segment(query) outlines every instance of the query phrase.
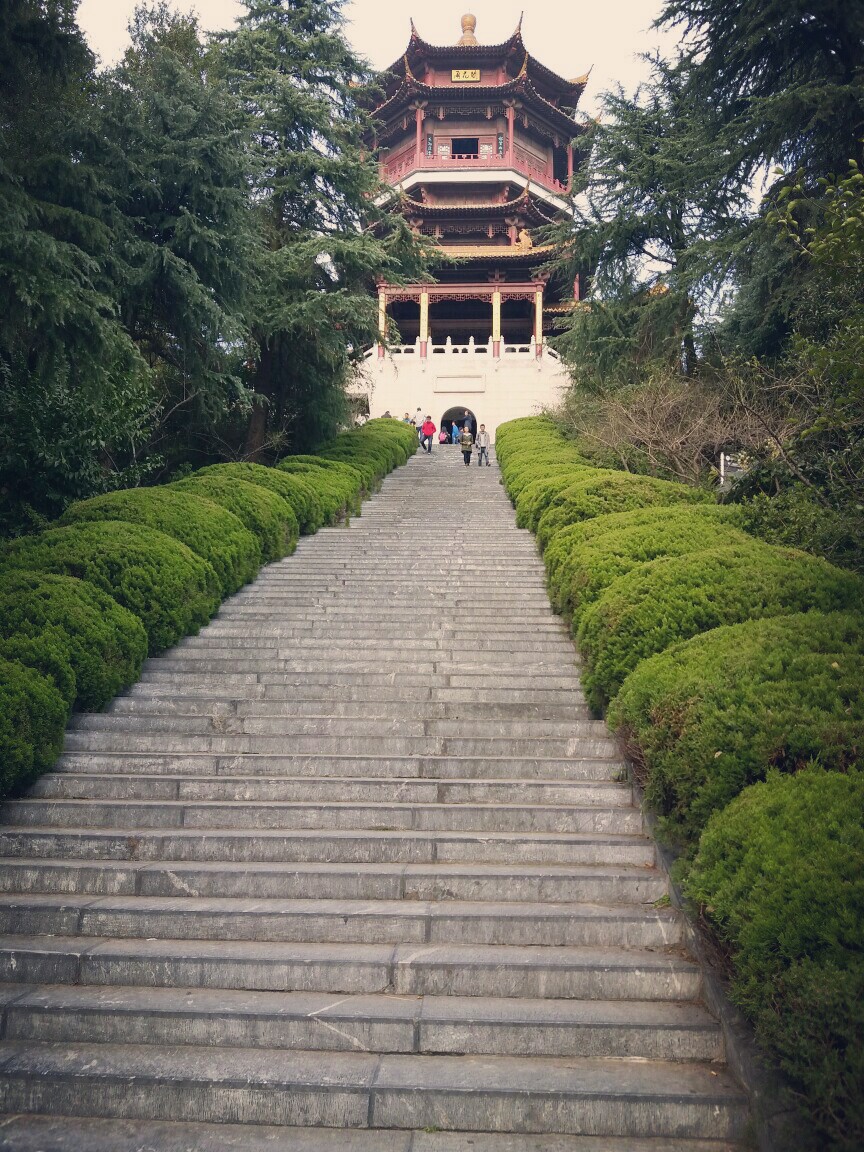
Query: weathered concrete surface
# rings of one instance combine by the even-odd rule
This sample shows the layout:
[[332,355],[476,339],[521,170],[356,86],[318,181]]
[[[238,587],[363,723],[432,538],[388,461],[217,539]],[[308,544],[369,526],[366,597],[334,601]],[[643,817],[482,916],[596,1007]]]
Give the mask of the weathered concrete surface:
[[746,1126],[746,1099],[724,1067],[721,1031],[701,1002],[700,968],[686,955],[678,913],[663,906],[665,883],[614,742],[584,705],[576,653],[545,595],[542,567],[529,534],[517,531],[494,469],[465,469],[457,451],[421,455],[389,479],[351,526],[324,530],[227,602],[209,627],[146,665],[142,681],[103,714],[77,718],[59,763],[24,799],[5,805],[0,833],[0,1148],[67,1152],[291,1149],[310,1152],[727,1152]]

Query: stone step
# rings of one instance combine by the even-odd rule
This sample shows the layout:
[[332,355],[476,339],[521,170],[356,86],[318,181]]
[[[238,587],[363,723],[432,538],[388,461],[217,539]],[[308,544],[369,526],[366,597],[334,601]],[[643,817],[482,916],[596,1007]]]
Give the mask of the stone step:
[[216,649],[176,648],[159,657],[160,666],[170,669],[176,667],[194,671],[205,666],[219,672],[224,664],[240,671],[326,672],[389,673],[397,675],[402,671],[415,674],[490,675],[521,681],[526,688],[536,676],[568,679],[574,688],[579,688],[576,658],[566,662],[557,658],[536,657],[531,661],[521,661],[517,667],[489,653],[484,661],[481,653],[459,655],[451,651],[420,651],[416,655],[395,649],[380,658],[374,653],[351,644],[338,649],[328,644],[304,654],[291,647],[279,647],[275,642],[269,649],[261,646],[238,653],[231,647]]
[[146,939],[326,943],[500,944],[553,947],[657,948],[675,946],[681,941],[681,922],[676,912],[650,906],[475,901],[255,899],[176,896],[169,897],[115,896],[93,898],[87,894],[0,894],[0,935],[12,934]]
[[215,829],[242,830],[267,829],[380,830],[573,833],[580,832],[625,834],[643,831],[642,813],[633,806],[573,806],[450,802],[426,803],[259,801],[209,801],[201,799],[113,800],[93,797],[84,799],[31,798],[7,802],[0,809],[0,821],[9,826],[37,826],[62,828]]
[[[5,1152],[99,1152],[193,1152],[306,1152],[333,1152],[334,1134],[331,1129],[296,1127],[289,1130],[275,1126],[93,1119],[89,1118],[9,1115],[0,1117],[0,1148]],[[341,1130],[338,1134],[338,1147],[344,1152],[736,1152],[732,1145],[718,1141],[580,1136],[507,1135],[505,1140],[501,1134],[380,1129]]]
[[352,1128],[443,1128],[511,1132],[551,1132],[623,1136],[643,1134],[647,1112],[658,1136],[734,1138],[741,1135],[746,1121],[746,1100],[724,1069],[702,1064],[572,1058],[382,1055],[377,1054],[118,1044],[32,1044],[8,1043],[0,1070],[0,1100],[5,1111],[155,1119],[174,1119]]
[[700,1006],[686,1003],[549,1000],[508,1000],[495,998],[354,996],[335,1001],[326,993],[48,986],[29,992],[8,986],[19,997],[5,1006],[4,1042],[143,1044],[374,1052],[378,1053],[604,1057],[714,1062],[723,1058],[722,1036],[717,1022]]
[[585,864],[655,866],[655,847],[648,836],[601,833],[511,833],[499,832],[330,830],[304,829],[280,830],[220,830],[215,836],[212,829],[150,829],[53,828],[33,826],[0,828],[0,856],[64,859],[156,860],[293,862],[418,863],[444,862]]
[[[426,718],[421,707],[412,710],[414,715],[390,719],[332,716],[328,714],[305,716],[290,715],[276,703],[244,707],[240,713],[216,709],[205,710],[193,715],[178,712],[162,713],[82,713],[77,715],[71,730],[83,732],[168,732],[205,734],[210,732],[255,735],[306,736],[370,736],[442,737],[461,738],[450,718]],[[508,720],[498,718],[492,720],[472,719],[464,734],[474,740],[488,738],[521,740],[526,738],[550,740],[556,738],[572,741],[607,737],[607,730],[604,722],[585,719],[558,721],[542,718],[519,717]]]
[[109,715],[129,715],[278,716],[297,717],[303,716],[354,717],[372,719],[409,720],[421,715],[423,719],[479,721],[497,717],[506,719],[585,720],[591,718],[588,706],[577,699],[567,704],[476,702],[466,698],[461,703],[429,700],[399,700],[339,699],[335,691],[331,699],[296,699],[289,689],[276,690],[280,695],[269,694],[262,700],[237,698],[228,696],[205,696],[200,693],[183,695],[178,692],[150,692],[140,685],[137,691],[115,699],[106,710]]
[[18,936],[0,937],[0,980],[15,984],[48,984],[228,989],[274,991],[314,991],[341,994],[422,995],[537,999],[697,1001],[703,983],[699,966],[672,950],[615,949],[497,945],[435,944],[292,943],[239,941],[110,939],[64,936]]
[[462,757],[425,756],[403,757],[340,755],[245,754],[228,756],[204,753],[138,753],[125,751],[115,752],[65,752],[54,765],[54,772],[140,773],[221,776],[248,776],[271,775],[317,777],[418,778],[439,780],[472,779],[599,781],[620,781],[626,778],[626,767],[622,761],[613,757],[578,758]]
[[[173,658],[160,657],[158,670],[174,673],[194,673],[200,675],[204,667],[210,675],[224,671],[255,673],[260,683],[291,684],[296,681],[310,685],[321,683],[332,685],[384,684],[417,685],[429,688],[458,687],[525,689],[569,689],[582,692],[575,665],[572,671],[551,671],[543,666],[503,668],[477,664],[469,665],[427,661],[403,665],[391,664],[389,672],[381,671],[382,666],[372,661],[344,661],[326,666],[322,661],[306,664],[288,660],[238,657],[204,662],[200,657],[183,658],[179,655]],[[147,672],[157,671],[150,661]]]
[[211,801],[236,803],[263,802],[424,804],[555,805],[583,807],[630,807],[633,803],[631,786],[613,781],[546,781],[484,780],[439,781],[415,777],[406,779],[260,776],[187,776],[143,775],[131,769],[126,773],[49,773],[39,779],[29,792],[29,798],[71,800],[124,800]]
[[[183,653],[194,650],[215,653],[238,650],[251,651],[288,648],[292,652],[317,652],[347,648],[351,650],[375,648],[381,641],[380,634],[359,635],[352,629],[332,629],[326,634],[294,636],[292,628],[284,631],[274,629],[266,633],[237,635],[219,630],[181,640],[174,649]],[[400,635],[394,640],[399,653],[420,652],[450,653],[457,649],[494,654],[497,659],[503,654],[517,653],[526,660],[547,658],[549,654],[556,654],[568,667],[573,661],[572,641],[565,635],[546,638],[463,636],[458,633],[451,637],[436,635],[412,637]]]
[[240,687],[251,696],[261,688],[340,691],[363,693],[369,689],[384,688],[399,690],[418,689],[436,699],[442,693],[464,697],[465,691],[475,696],[500,694],[501,700],[538,699],[548,692],[560,699],[563,694],[573,700],[582,700],[581,682],[571,674],[564,676],[533,676],[527,679],[504,674],[450,674],[440,673],[421,675],[400,672],[398,677],[391,672],[377,672],[358,674],[351,672],[322,673],[309,671],[302,673],[269,670],[238,673],[230,671],[226,661],[218,669],[195,660],[186,668],[151,659],[145,667],[140,683],[146,685],[159,683],[175,687],[181,692],[204,685],[215,685],[221,695],[225,686]]
[[389,736],[261,735],[211,735],[172,731],[96,731],[68,730],[63,747],[68,752],[172,752],[176,753],[207,752],[225,755],[251,753],[273,754],[338,755],[358,755],[447,757],[476,756],[555,759],[599,757],[611,759],[618,756],[617,743],[610,738],[493,739],[468,737],[448,738],[437,736]]
[[539,865],[313,863],[149,862],[69,859],[5,858],[0,873],[0,891],[12,893],[61,893],[65,894],[218,897],[390,900],[529,901],[648,904],[661,900],[667,893],[666,877],[656,868],[614,865],[573,866]]

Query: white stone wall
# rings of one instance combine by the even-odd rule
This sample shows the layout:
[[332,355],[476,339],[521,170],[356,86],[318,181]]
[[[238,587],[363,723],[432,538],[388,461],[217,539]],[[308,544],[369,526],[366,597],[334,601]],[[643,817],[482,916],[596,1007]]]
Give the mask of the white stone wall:
[[568,384],[568,376],[556,354],[547,348],[537,358],[534,345],[513,345],[502,342],[500,358],[493,357],[491,342],[475,346],[429,345],[427,358],[421,358],[419,344],[398,346],[379,359],[377,347],[370,350],[361,374],[351,391],[368,396],[370,416],[381,417],[388,411],[395,418],[402,418],[406,411],[413,416],[419,406],[440,429],[442,415],[451,408],[469,409],[494,437],[497,425],[516,418],[537,414],[542,408],[556,406]]

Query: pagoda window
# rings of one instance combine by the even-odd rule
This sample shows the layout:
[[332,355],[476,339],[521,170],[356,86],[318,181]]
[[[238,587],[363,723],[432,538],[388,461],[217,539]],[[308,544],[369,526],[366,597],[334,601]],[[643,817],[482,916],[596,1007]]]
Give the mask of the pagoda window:
[[462,137],[452,139],[452,154],[454,158],[473,158],[479,155],[479,137]]

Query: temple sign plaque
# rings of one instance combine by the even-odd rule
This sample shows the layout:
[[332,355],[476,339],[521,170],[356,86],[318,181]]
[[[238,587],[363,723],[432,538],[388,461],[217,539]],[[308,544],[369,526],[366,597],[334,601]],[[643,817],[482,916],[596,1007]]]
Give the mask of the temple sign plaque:
[[451,82],[456,83],[465,83],[480,82],[481,76],[480,69],[453,69],[451,72]]

